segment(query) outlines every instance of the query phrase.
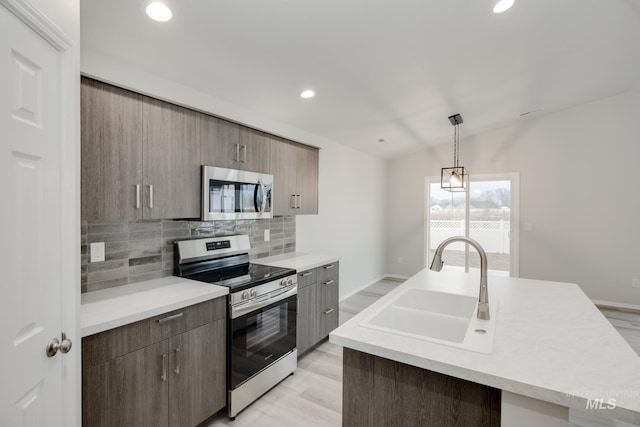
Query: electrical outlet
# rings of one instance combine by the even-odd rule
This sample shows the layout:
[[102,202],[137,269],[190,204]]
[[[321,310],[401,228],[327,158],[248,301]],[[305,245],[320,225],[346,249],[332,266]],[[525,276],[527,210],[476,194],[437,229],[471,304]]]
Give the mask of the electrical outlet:
[[90,263],[105,261],[105,242],[96,242],[90,244]]
[[640,288],[640,278],[632,278],[631,285],[634,288]]
[[264,240],[265,242],[270,241],[270,231],[269,229],[265,229],[264,232]]

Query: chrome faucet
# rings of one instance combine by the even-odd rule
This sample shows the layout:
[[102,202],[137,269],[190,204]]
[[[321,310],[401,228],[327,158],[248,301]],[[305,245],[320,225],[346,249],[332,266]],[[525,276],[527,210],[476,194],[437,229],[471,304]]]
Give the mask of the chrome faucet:
[[481,265],[481,271],[479,299],[477,314],[477,319],[489,320],[490,318],[488,299],[487,276],[487,257],[485,251],[477,241],[463,236],[455,236],[447,239],[440,243],[436,250],[430,269],[437,272],[441,271],[443,266],[442,254],[446,246],[454,242],[460,242],[467,243],[474,247],[478,252],[480,256]]

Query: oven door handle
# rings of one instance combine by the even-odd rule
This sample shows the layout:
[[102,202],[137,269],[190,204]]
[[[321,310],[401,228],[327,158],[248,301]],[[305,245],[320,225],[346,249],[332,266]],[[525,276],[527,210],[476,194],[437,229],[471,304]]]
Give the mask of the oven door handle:
[[286,291],[268,299],[253,303],[247,303],[237,306],[230,306],[229,314],[231,319],[234,319],[242,316],[269,305],[286,299],[297,294],[297,285]]

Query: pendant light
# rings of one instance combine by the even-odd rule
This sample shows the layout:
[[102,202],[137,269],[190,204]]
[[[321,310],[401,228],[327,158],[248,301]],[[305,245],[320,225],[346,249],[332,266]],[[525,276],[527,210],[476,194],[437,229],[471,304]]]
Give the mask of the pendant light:
[[464,167],[460,166],[458,157],[459,153],[459,126],[463,121],[461,114],[456,114],[448,117],[449,120],[454,127],[454,163],[452,167],[442,168],[441,171],[441,188],[447,191],[454,192],[462,192],[466,191],[468,176]]

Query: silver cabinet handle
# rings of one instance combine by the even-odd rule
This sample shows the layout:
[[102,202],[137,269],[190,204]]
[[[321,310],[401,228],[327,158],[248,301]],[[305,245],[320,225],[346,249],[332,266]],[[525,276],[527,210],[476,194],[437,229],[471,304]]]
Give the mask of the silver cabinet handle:
[[325,282],[324,281],[324,285],[330,285],[334,283],[334,280],[329,280]]
[[175,361],[176,366],[174,370],[174,373],[177,375],[181,374],[180,373],[180,369],[179,356],[180,348],[176,348],[175,351],[175,357],[176,363]]
[[247,153],[247,147],[246,145],[242,145],[241,148],[243,155],[242,160],[238,160],[242,163],[246,163]]
[[161,355],[162,361],[162,372],[161,377],[160,377],[162,381],[166,381],[167,377],[167,354],[163,354]]
[[156,321],[160,324],[173,320],[179,318],[183,316],[183,312],[160,319],[159,319]]
[[237,162],[240,162],[240,144],[234,144],[235,149],[236,147],[236,152],[235,159],[233,159]]
[[61,335],[61,341],[56,338],[51,339],[48,343],[46,349],[46,353],[47,357],[52,357],[56,355],[58,351],[64,354],[68,353],[72,347],[72,341],[66,338],[66,334],[63,332]]
[[323,312],[325,315],[328,314],[332,313],[334,310],[333,308],[329,308],[329,309],[323,311]]
[[335,265],[333,264],[328,265],[324,266],[324,269],[333,269]]
[[312,272],[310,271],[306,271],[308,272],[301,273],[300,276],[302,277],[306,277],[312,274]]
[[301,195],[298,194],[297,197],[298,198],[297,209],[300,209],[301,207]]
[[149,208],[153,208],[153,185],[148,185],[149,189]]
[[296,209],[296,195],[294,194],[293,193],[290,197],[290,201],[291,201],[290,205],[291,209]]
[[140,184],[136,184],[135,187],[136,194],[135,199],[135,209],[139,209],[140,207]]

